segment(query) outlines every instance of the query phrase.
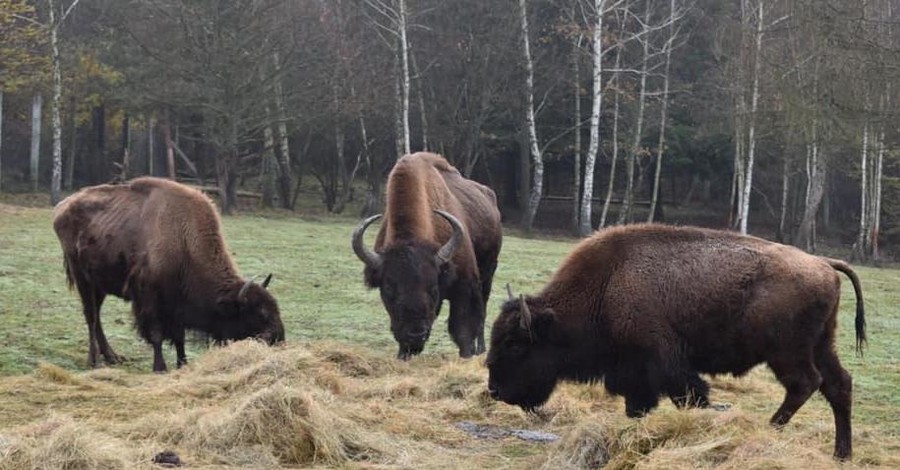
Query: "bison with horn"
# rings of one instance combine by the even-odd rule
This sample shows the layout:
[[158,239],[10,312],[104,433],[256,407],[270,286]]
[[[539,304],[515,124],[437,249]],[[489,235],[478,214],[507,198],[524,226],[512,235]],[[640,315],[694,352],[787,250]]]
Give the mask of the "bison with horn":
[[835,351],[835,333],[841,289],[837,271],[845,273],[852,283],[857,299],[855,323],[857,350],[865,343],[865,321],[861,287],[856,273],[844,262],[810,255],[796,248],[730,232],[658,225],[633,225],[602,230],[578,244],[539,295],[516,298],[510,295],[493,327],[487,362],[491,397],[532,410],[546,401],[560,379],[582,382],[601,380],[611,393],[624,396],[627,416],[638,417],[657,407],[659,395],[666,395],[678,406],[709,406],[709,385],[697,373],[743,375],[759,363],[766,363],[787,391],[783,402],[770,420],[776,426],[784,426],[817,389],[832,407],[836,429],[834,455],[842,460],[851,457],[851,377],[841,364]]
[[211,201],[199,191],[165,179],[144,177],[119,185],[102,185],[86,188],[65,199],[55,207],[53,225],[63,249],[65,269],[70,287],[74,286],[80,295],[89,336],[89,364],[96,367],[100,354],[108,364],[119,362],[120,358],[109,345],[101,324],[100,309],[106,295],[113,295],[131,302],[137,330],[154,348],[153,370],[158,373],[167,370],[160,346],[165,339],[175,344],[178,367],[187,362],[184,347],[185,329],[198,330],[209,334],[216,341],[258,337],[271,344],[284,339],[284,329],[276,301],[266,288],[271,278],[271,273],[261,285],[240,277],[222,236],[219,217]]
[[352,235],[352,248],[365,265],[364,275],[367,286],[380,289],[381,298],[390,318],[390,328],[399,346],[398,358],[406,359],[421,352],[427,340],[444,298],[450,302],[449,332],[462,358],[485,352],[484,331],[485,308],[490,292],[502,239],[500,216],[494,192],[485,186],[465,178],[440,155],[421,152],[400,158],[389,175],[386,190],[386,207],[373,250],[365,246],[363,239],[366,229],[383,215],[375,215],[362,221]]

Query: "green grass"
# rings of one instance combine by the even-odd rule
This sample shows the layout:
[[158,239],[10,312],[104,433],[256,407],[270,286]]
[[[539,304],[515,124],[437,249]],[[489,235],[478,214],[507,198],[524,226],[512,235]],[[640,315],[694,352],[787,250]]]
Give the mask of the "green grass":
[[[328,340],[355,344],[392,354],[397,348],[388,330],[388,319],[376,292],[368,290],[362,282],[361,265],[348,245],[355,220],[318,215],[310,218],[274,213],[267,215],[240,215],[224,219],[226,239],[244,276],[275,273],[270,289],[279,301],[288,341],[307,343]],[[87,368],[86,330],[76,293],[67,290],[59,246],[51,227],[51,209],[0,204],[0,376],[31,372],[39,362],[48,362],[74,371]],[[864,358],[853,355],[853,292],[845,278],[838,339],[839,356],[854,377],[855,423],[884,436],[886,446],[900,452],[900,360],[900,290],[900,270],[858,267],[866,300],[870,342]],[[575,241],[530,239],[509,235],[505,239],[488,313],[489,327],[506,295],[504,285],[510,282],[515,292],[533,293],[546,282]],[[151,368],[151,350],[132,330],[129,306],[117,298],[108,298],[101,317],[114,350],[130,359],[122,368],[147,373]],[[456,350],[446,331],[446,307],[424,352],[425,356],[456,357]],[[760,403],[772,413],[781,399],[780,393]],[[807,406],[825,410],[824,400],[817,394]],[[192,343],[188,358],[197,357],[204,346]],[[169,365],[174,366],[174,350],[164,351]]]

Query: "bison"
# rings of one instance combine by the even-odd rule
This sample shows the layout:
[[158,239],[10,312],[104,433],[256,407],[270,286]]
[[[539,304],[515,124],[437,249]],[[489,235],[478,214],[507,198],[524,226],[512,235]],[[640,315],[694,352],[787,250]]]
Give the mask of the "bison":
[[834,349],[841,281],[835,270],[845,273],[851,280],[857,300],[855,326],[857,351],[861,351],[866,339],[862,292],[857,274],[844,262],[810,255],[796,248],[730,232],[696,228],[646,224],[603,229],[577,245],[539,295],[513,298],[512,294],[493,325],[487,363],[489,370],[488,394],[493,398],[531,410],[547,401],[559,380],[586,382],[601,380],[610,393],[624,396],[627,417],[639,417],[657,406],[660,394],[665,394],[678,406],[709,406],[709,386],[697,373],[742,375],[764,361],[787,391],[783,402],[770,421],[777,426],[785,425],[817,388],[832,407],[836,429],[835,456],[843,460],[851,456],[851,377],[841,365]]
[[399,345],[398,358],[405,360],[422,351],[444,299],[450,302],[449,332],[462,358],[485,352],[484,329],[485,310],[502,241],[502,229],[495,193],[487,187],[465,178],[440,155],[421,152],[401,157],[389,174],[386,190],[386,208],[373,250],[364,246],[363,237],[368,226],[383,216],[378,214],[362,221],[352,235],[352,248],[364,265],[365,283],[372,288],[379,288],[382,301],[389,314],[392,334]]
[[97,365],[100,353],[109,364],[120,362],[120,358],[110,347],[100,322],[100,309],[106,296],[113,295],[131,302],[136,327],[141,336],[152,345],[154,354],[153,370],[158,373],[167,370],[161,348],[163,340],[170,340],[176,348],[178,368],[187,362],[184,347],[185,329],[202,331],[218,342],[257,336],[270,344],[284,339],[284,330],[276,300],[266,289],[271,277],[271,273],[261,285],[240,277],[222,236],[219,217],[211,201],[199,191],[165,179],[144,177],[122,184],[96,186],[83,189],[58,204],[54,211],[53,226],[64,251],[64,266],[70,288],[76,288],[80,296],[89,336],[88,362],[93,367]]

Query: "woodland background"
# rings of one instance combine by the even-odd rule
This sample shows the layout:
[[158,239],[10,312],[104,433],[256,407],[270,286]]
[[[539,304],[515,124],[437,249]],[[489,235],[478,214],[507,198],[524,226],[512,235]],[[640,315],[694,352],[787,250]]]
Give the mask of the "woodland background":
[[900,100],[899,0],[87,0],[0,0],[0,192],[49,192],[48,204],[78,187],[149,174],[215,187],[222,212],[230,215],[240,200],[292,210],[301,196],[313,194],[329,212],[378,212],[386,175],[399,154],[426,149],[443,154],[466,175],[491,186],[498,194],[506,223],[525,229],[586,234],[601,226],[650,220],[732,228],[818,251],[839,250],[859,261],[876,262],[900,257],[900,133],[894,124]]

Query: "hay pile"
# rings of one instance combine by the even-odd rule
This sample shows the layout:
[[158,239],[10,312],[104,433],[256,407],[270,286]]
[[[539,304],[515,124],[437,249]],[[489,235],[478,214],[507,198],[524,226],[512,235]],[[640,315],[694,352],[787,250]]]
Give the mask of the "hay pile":
[[[0,411],[0,418],[0,470],[43,468],[90,469],[160,468],[152,459],[162,451],[173,451],[190,468],[599,468],[838,468],[830,457],[833,435],[830,411],[820,404],[802,408],[796,423],[780,433],[765,423],[781,396],[780,387],[760,378],[713,382],[713,399],[736,403],[729,411],[696,410],[678,411],[668,404],[642,420],[625,419],[621,399],[607,396],[600,386],[564,385],[538,415],[528,415],[515,408],[489,399],[485,392],[486,371],[481,361],[426,356],[402,364],[389,356],[334,343],[269,347],[256,342],[244,341],[211,350],[184,369],[164,375],[134,374],[110,367],[77,374],[43,363],[31,375],[0,380]],[[550,432],[564,437],[556,443],[533,443],[511,438],[478,440],[454,426],[463,421]],[[900,458],[883,451],[877,437],[856,432],[856,463],[900,467]]]

